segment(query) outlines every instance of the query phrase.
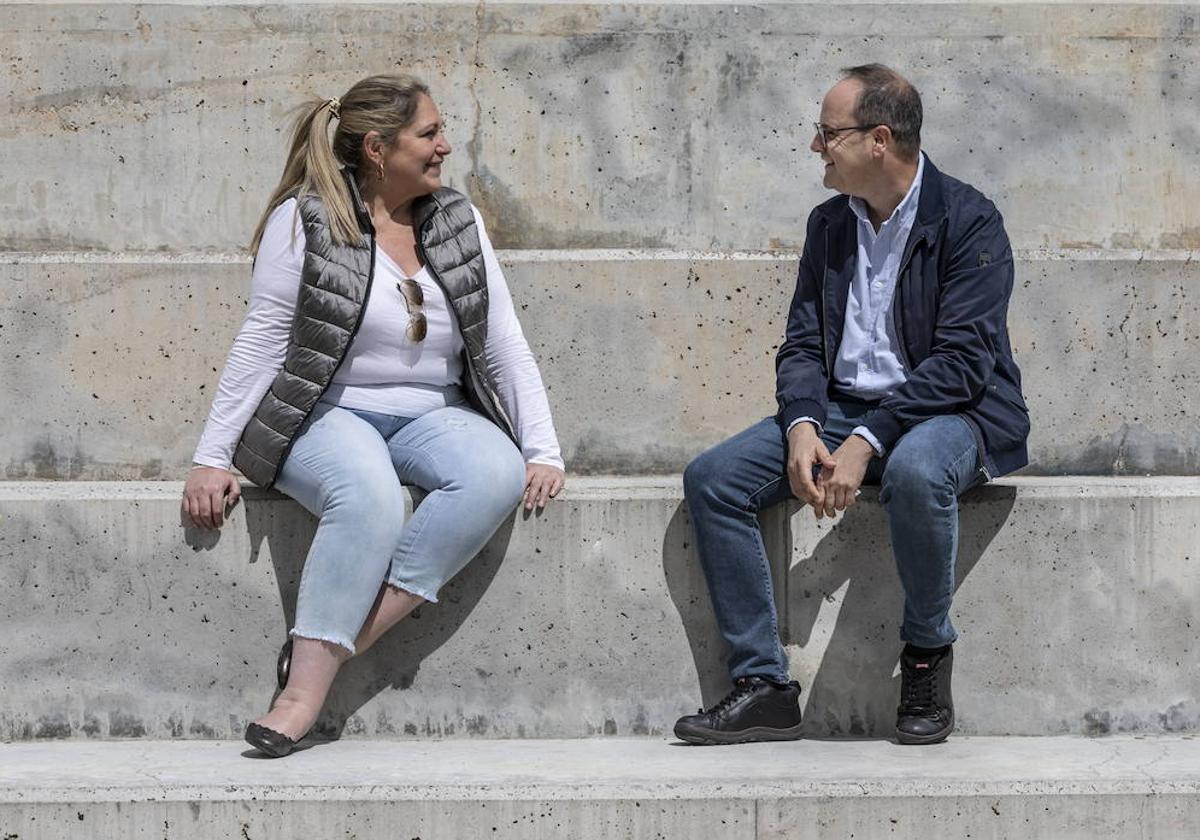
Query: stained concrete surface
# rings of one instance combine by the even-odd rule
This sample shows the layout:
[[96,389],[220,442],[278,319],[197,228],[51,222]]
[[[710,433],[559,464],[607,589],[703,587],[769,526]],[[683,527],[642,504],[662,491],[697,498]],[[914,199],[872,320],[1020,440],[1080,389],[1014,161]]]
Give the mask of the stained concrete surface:
[[758,744],[722,749],[689,748],[650,738],[555,741],[325,743],[277,762],[254,760],[240,742],[0,744],[0,829],[28,840],[107,836],[168,838],[334,836],[470,837],[662,840],[794,838],[813,830],[823,836],[870,838],[1046,837],[1065,838],[1182,838],[1200,815],[1200,743],[1190,737],[1114,738],[959,738],[931,749],[912,749],[881,741]]
[[[441,603],[424,607],[340,676],[320,730],[350,738],[611,736],[667,734],[677,716],[712,703],[728,690],[723,651],[695,554],[677,480],[572,478],[564,497],[539,518],[515,518],[444,591]],[[220,534],[187,533],[179,524],[179,483],[7,482],[0,489],[0,736],[22,740],[69,738],[231,738],[271,700],[275,657],[290,621],[313,520],[290,500],[250,490]],[[1193,680],[1200,658],[1193,606],[1200,597],[1200,486],[1197,479],[1068,479],[1018,479],[972,491],[964,500],[955,620],[961,632],[954,682],[961,732],[968,734],[1192,732],[1200,728]],[[894,721],[900,602],[881,512],[870,493],[835,527],[779,506],[763,519],[785,634],[811,735],[851,737],[888,733]]]
[[[795,281],[796,258],[789,256],[605,252],[507,252],[503,255],[521,321],[544,377],[568,469],[581,473],[678,473],[695,454],[774,411],[774,363]],[[0,430],[0,478],[83,479],[181,479],[188,467],[249,291],[248,265],[233,258],[75,257],[59,254],[0,258],[0,380],[5,383],[8,422]],[[1022,254],[1008,322],[1032,419],[1029,474],[1194,474],[1200,471],[1200,384],[1200,305],[1193,252],[1056,252]]]
[[0,46],[4,131],[0,143],[7,189],[0,198],[0,248],[25,250],[229,250],[243,246],[282,167],[288,109],[312,96],[334,97],[368,73],[409,69],[428,79],[446,116],[453,146],[446,178],[479,202],[499,244],[512,248],[666,247],[747,250],[799,247],[808,209],[829,194],[819,185],[820,165],[808,148],[821,97],[844,65],[881,60],[907,73],[925,94],[925,146],[942,169],[981,187],[1004,212],[1016,247],[1197,248],[1200,244],[1200,185],[1183,174],[1200,166],[1200,133],[1193,118],[1200,81],[1200,7],[1185,3],[556,3],[408,3],[136,4],[4,3]]

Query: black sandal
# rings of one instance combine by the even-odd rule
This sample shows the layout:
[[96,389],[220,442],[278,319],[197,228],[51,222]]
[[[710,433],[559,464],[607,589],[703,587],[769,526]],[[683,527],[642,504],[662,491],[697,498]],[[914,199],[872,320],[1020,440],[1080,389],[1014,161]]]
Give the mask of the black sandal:
[[284,734],[252,722],[247,725],[244,737],[246,742],[268,756],[274,758],[285,757],[295,750],[297,742]]
[[293,644],[293,640],[289,637],[282,647],[279,654],[277,662],[277,684],[280,691],[286,688],[289,676]]

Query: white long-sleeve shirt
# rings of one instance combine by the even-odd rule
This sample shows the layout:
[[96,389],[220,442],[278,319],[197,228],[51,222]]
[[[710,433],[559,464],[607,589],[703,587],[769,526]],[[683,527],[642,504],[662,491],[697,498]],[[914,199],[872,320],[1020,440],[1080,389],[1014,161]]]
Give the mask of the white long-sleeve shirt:
[[[376,244],[375,274],[358,331],[323,400],[337,405],[412,418],[444,406],[465,403],[461,333],[443,292],[424,267],[412,279],[422,287],[428,334],[420,343],[409,340],[405,331],[411,317],[397,284],[406,275]],[[301,280],[305,240],[294,199],[288,199],[271,213],[255,260],[248,313],[230,351],[209,416],[193,459],[196,464],[229,469],[238,439],[284,361]],[[564,467],[542,379],[516,316],[507,284],[478,210],[473,208],[485,265],[489,303],[486,354],[489,376],[516,432],[525,462]]]

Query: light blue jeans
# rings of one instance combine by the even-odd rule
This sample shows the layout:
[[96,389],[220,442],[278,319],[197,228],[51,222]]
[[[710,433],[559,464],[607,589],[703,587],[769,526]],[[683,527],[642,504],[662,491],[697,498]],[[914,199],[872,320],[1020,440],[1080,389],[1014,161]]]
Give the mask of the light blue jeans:
[[[515,509],[524,491],[525,464],[514,442],[494,424],[466,406],[442,408],[413,419],[319,404],[305,423],[281,469],[275,486],[320,519],[301,577],[293,636],[332,642],[354,653],[354,642],[384,582],[430,601],[437,601],[438,590],[481,550],[498,527]],[[428,492],[406,522],[403,484],[414,485]]]

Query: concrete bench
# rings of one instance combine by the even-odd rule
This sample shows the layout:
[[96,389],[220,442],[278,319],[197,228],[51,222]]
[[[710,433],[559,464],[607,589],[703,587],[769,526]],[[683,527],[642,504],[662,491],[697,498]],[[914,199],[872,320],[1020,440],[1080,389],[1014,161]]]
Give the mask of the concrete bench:
[[788,840],[800,837],[852,837],[861,840],[955,840],[966,837],[1114,840],[1187,837],[1200,818],[1200,742],[1187,736],[1084,738],[956,738],[932,750],[901,747],[884,741],[753,744],[729,750],[678,747],[659,737],[540,741],[362,741],[321,744],[279,762],[252,760],[245,744],[232,742],[32,743],[0,744],[0,829],[21,840],[92,840],[99,837],[146,837],[193,840],[227,837],[281,840],[303,837],[547,840]]
[[[724,649],[694,555],[678,479],[573,477],[564,497],[539,518],[515,516],[472,564],[443,590],[441,604],[427,605],[339,675],[323,728],[350,737],[396,738],[429,737],[544,738],[665,734],[678,716],[725,693]],[[70,737],[233,738],[272,698],[275,657],[293,613],[299,574],[315,521],[291,500],[251,488],[220,534],[188,532],[179,525],[179,482],[6,482],[0,493],[0,737],[22,740]],[[955,619],[961,635],[954,683],[961,733],[982,735],[1195,731],[1200,725],[1194,678],[1200,663],[1196,606],[1200,601],[1200,478],[1002,480],[965,496]],[[895,669],[901,601],[881,511],[871,491],[835,525],[780,507],[763,517],[786,640],[813,735],[869,736],[891,731],[898,690]]]

